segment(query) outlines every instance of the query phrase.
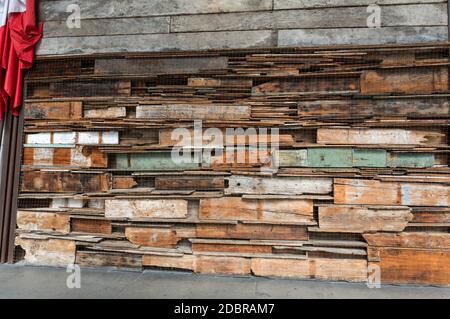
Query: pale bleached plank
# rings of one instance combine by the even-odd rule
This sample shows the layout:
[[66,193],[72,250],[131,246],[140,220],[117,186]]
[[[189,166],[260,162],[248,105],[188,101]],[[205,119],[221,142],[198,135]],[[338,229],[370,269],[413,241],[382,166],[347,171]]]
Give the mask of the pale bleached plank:
[[289,195],[312,194],[327,194],[331,192],[332,184],[332,180],[327,178],[290,177],[278,178],[243,176],[236,175],[229,178],[229,187],[224,191],[228,194],[282,194]]
[[136,109],[136,118],[167,119],[200,120],[200,119],[207,120],[232,120],[249,119],[251,115],[249,105],[219,105],[213,104],[207,105],[197,104],[199,105],[187,104],[172,104],[168,105],[139,105]]
[[155,16],[185,14],[194,14],[218,12],[226,12],[247,11],[272,10],[272,0],[260,0],[256,1],[252,0],[198,0],[194,1],[190,0],[173,0],[169,1],[165,0],[133,0],[132,4],[126,1],[120,0],[92,0],[88,1],[80,0],[60,0],[58,1],[42,1],[40,8],[40,16],[42,20],[47,21],[55,20],[66,21],[68,14],[66,11],[68,6],[74,4],[80,6],[82,19],[103,18],[132,17]]
[[188,202],[185,200],[138,200],[114,199],[105,201],[105,216],[108,218],[186,218],[188,213]]

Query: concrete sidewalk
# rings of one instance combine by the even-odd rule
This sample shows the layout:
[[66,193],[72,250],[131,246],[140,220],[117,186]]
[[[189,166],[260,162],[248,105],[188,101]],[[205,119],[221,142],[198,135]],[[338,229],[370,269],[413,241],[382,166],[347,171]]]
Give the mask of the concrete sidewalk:
[[16,265],[1,265],[0,270],[0,298],[186,298],[278,298],[282,299],[291,298],[428,298],[450,298],[450,288],[390,286],[386,286],[379,289],[370,289],[364,284],[357,284],[296,280],[287,280],[247,277],[242,278],[198,275],[190,273],[159,271],[129,272],[123,271],[81,269],[81,289],[68,289],[66,283],[69,274],[63,268],[32,267]]

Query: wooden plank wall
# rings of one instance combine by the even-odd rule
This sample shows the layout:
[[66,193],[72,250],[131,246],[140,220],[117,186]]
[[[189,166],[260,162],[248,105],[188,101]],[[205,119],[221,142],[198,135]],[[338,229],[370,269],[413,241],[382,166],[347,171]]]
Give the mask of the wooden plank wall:
[[[439,0],[384,0],[380,1],[364,0],[312,0],[308,1],[292,0],[200,0],[193,1],[183,0],[135,0],[131,2],[116,0],[42,0],[40,6],[40,17],[45,23],[44,38],[38,51],[39,55],[73,54],[103,52],[120,52],[217,49],[273,46],[405,43],[447,41],[448,37],[447,1]],[[371,14],[366,8],[374,3],[380,4],[381,10],[381,28],[367,28],[367,19]],[[79,28],[69,28],[67,22],[71,24],[74,17],[71,12],[73,5],[79,5],[82,20]]]
[[[85,266],[144,267],[175,268],[197,272],[353,281],[367,281],[369,266],[380,266],[382,283],[402,283],[449,285],[450,225],[449,129],[450,115],[448,81],[449,45],[442,44],[343,48],[275,48],[144,55],[79,56],[74,58],[41,59],[27,78],[25,138],[17,242],[25,251],[25,261],[34,264],[66,265],[73,262]],[[211,128],[279,129],[278,141],[256,130],[242,139],[243,132],[225,137],[240,144],[238,152],[229,157],[214,154],[189,163],[173,162],[170,151],[176,143],[171,137],[172,130],[180,127],[191,133],[195,119],[203,119],[203,130]],[[278,150],[259,152],[260,162],[238,161],[239,154],[247,158],[259,151],[248,147],[251,139],[277,146]],[[270,170],[277,161],[279,170]],[[204,143],[213,142],[205,134]]]

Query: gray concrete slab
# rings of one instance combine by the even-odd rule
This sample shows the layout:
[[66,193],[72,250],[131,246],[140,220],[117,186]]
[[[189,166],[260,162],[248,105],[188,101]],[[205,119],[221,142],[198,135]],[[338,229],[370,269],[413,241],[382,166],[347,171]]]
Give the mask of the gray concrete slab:
[[138,272],[110,270],[86,269],[81,269],[81,288],[68,289],[66,282],[69,274],[64,268],[35,267],[16,265],[0,265],[0,298],[98,298],[102,299],[107,298],[119,299],[132,298],[211,298],[215,299],[228,298],[253,298],[257,299],[268,298],[279,298],[283,299],[294,298],[368,298],[372,299],[415,298],[429,298],[450,299],[450,288],[403,286],[384,286],[379,289],[370,289],[364,284],[302,280],[295,280],[273,279],[254,277],[232,277],[199,275],[190,273],[149,270]]

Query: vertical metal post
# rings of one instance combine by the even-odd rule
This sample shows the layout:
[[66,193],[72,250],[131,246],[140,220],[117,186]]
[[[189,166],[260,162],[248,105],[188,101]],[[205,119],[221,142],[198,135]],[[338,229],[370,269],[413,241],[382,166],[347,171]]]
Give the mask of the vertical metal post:
[[0,133],[0,170],[0,259],[0,263],[12,263],[14,260],[14,242],[16,227],[16,222],[17,206],[20,171],[24,118],[23,111],[19,117],[15,117],[8,111],[0,125],[1,130]]

